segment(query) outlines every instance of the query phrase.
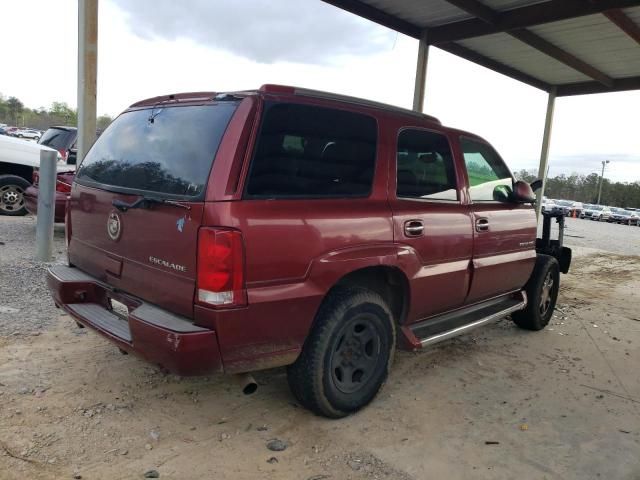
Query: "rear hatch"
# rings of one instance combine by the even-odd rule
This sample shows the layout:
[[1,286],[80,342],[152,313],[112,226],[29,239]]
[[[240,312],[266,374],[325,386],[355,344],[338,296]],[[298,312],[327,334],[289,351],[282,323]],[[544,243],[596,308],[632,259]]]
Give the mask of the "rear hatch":
[[69,259],[72,264],[118,289],[181,315],[192,317],[196,273],[198,230],[202,221],[206,186],[216,152],[229,121],[237,106],[237,102],[222,102],[202,105],[175,105],[131,110],[120,115],[97,140],[78,169],[71,197],[71,239],[69,247]]
[[77,129],[73,127],[51,127],[44,133],[38,142],[39,144],[47,146],[56,150],[60,153],[65,163],[67,160],[69,150],[74,143],[77,137]]

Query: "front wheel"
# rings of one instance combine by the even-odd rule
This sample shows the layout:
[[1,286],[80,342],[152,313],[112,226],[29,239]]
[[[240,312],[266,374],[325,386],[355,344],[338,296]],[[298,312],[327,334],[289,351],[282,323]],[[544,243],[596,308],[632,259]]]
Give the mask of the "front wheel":
[[377,293],[362,288],[338,287],[330,293],[321,306],[311,331],[296,362],[287,368],[288,383],[293,394],[302,405],[319,415],[331,418],[341,418],[364,407],[374,398],[386,379],[390,368],[395,348],[395,326],[391,312],[385,302]]
[[0,177],[0,214],[12,216],[19,216],[26,215],[27,211],[25,206],[24,191],[30,186],[29,182],[22,178],[14,175],[4,175]]
[[528,299],[527,307],[521,311],[515,312],[511,315],[512,319],[519,327],[530,330],[540,330],[546,327],[553,314],[558,296],[560,275],[558,261],[553,257],[545,255],[538,255],[533,272],[525,287],[525,291]]

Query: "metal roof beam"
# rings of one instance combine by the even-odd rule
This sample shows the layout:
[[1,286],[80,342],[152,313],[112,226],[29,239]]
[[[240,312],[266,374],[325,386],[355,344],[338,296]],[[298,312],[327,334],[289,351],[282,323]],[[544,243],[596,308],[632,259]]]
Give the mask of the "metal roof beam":
[[[545,2],[494,13],[498,19],[494,22],[488,22],[480,17],[429,28],[429,35],[430,43],[437,45],[438,43],[462,40],[468,38],[497,33],[588,15],[601,13],[608,10],[640,6],[640,0],[600,0],[591,2],[583,0],[549,0]],[[455,1],[448,2],[457,6],[467,2]]]
[[423,29],[409,22],[371,6],[359,0],[323,0],[324,2],[374,22],[398,32],[402,33],[413,38],[420,39]]
[[[533,48],[549,56],[583,74],[609,87],[613,86],[613,80],[605,74],[566,51],[554,45],[531,31],[524,29],[517,29],[506,32],[511,36],[527,44]],[[494,25],[498,22],[500,13],[488,7],[477,0],[447,0],[448,3],[452,4],[473,15],[479,16],[480,19],[487,24]]]
[[630,37],[634,40],[640,45],[640,26],[631,20],[625,13],[618,9],[614,9],[603,12],[603,15]]
[[450,53],[487,68],[534,87],[547,91],[552,90],[552,85],[532,76],[526,74],[516,69],[482,55],[461,45],[452,42],[438,45],[437,47]]
[[594,81],[560,85],[557,88],[557,96],[571,96],[589,94],[627,91],[640,89],[640,76],[638,77],[631,77],[620,79],[615,79],[611,88]]

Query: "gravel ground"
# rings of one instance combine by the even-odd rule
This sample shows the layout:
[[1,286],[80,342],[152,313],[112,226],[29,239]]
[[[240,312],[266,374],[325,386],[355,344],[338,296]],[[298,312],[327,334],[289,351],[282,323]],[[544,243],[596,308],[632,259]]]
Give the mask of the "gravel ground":
[[[618,254],[623,255],[633,255],[640,256],[640,227],[623,225],[570,218],[566,219],[565,239],[564,244],[569,247],[585,247]],[[552,220],[552,238],[557,238],[557,225]]]
[[[337,422],[319,418],[302,409],[289,393],[284,368],[256,373],[260,387],[254,396],[244,396],[229,376],[185,378],[168,375],[132,355],[122,356],[111,343],[87,329],[80,329],[53,305],[42,278],[45,266],[33,261],[34,218],[0,218],[0,479],[56,480],[66,478],[125,480],[158,474],[161,479],[195,479],[340,480],[505,479],[640,479],[640,377],[631,366],[640,364],[639,267],[637,228],[568,219],[567,243],[575,249],[576,258],[569,275],[563,276],[558,308],[550,326],[541,332],[526,332],[515,327],[508,319],[420,352],[398,352],[388,383],[372,404],[359,413]],[[64,231],[58,225],[55,236],[55,262],[64,262]],[[276,452],[268,446],[278,439],[286,449]],[[617,253],[604,253],[598,247]]]
[[[11,217],[0,216],[0,293],[0,336],[37,333],[55,322],[58,313],[47,290],[44,273],[49,265],[35,260],[35,216]],[[54,258],[52,263],[62,263],[64,259],[64,225],[56,225],[54,233]]]

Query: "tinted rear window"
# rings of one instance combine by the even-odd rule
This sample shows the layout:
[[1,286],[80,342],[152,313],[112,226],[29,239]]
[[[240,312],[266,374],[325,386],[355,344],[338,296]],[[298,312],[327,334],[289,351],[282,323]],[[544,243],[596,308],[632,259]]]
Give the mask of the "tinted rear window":
[[261,129],[250,171],[246,193],[251,198],[299,198],[367,196],[371,190],[374,172],[376,151],[377,125],[373,117],[357,113],[299,104],[271,103],[266,106]]
[[127,194],[150,192],[189,198],[200,197],[204,191],[215,154],[228,123],[237,106],[236,102],[202,106],[167,107],[126,112],[118,117],[100,136],[83,161],[77,175],[77,182]]
[[57,150],[65,150],[69,149],[76,139],[76,130],[68,130],[56,128],[49,128],[42,136],[39,142],[41,144]]

